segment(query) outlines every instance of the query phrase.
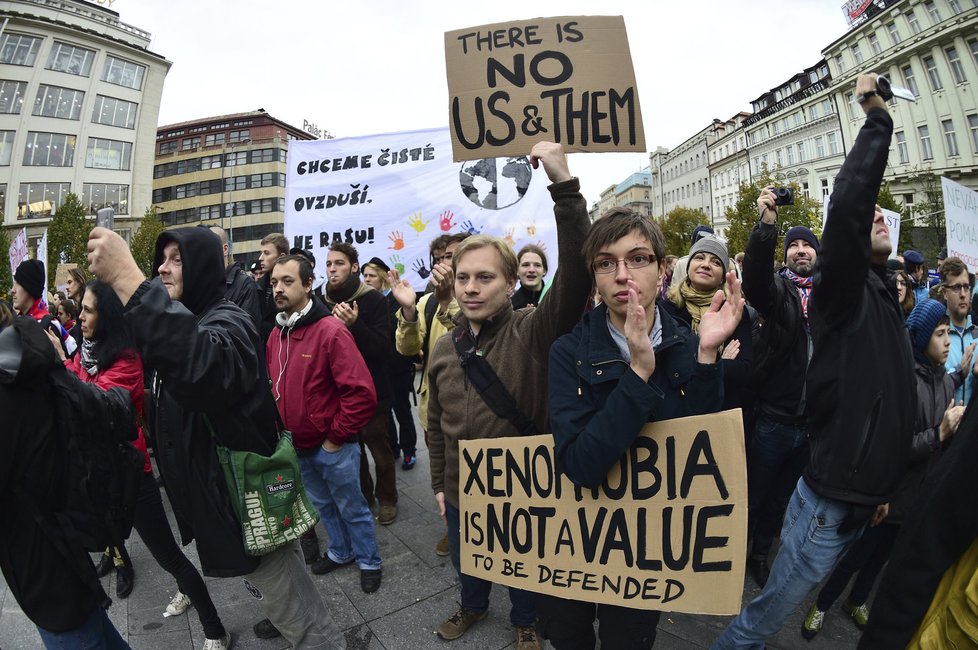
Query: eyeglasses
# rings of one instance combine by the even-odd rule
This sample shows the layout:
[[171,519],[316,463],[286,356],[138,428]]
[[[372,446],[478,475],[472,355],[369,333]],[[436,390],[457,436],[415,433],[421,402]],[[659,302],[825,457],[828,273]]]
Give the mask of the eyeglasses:
[[627,268],[632,270],[647,267],[656,261],[656,256],[642,253],[638,253],[625,258],[616,258],[606,257],[595,260],[591,265],[592,270],[597,274],[604,274],[616,272],[620,263],[624,263]]
[[949,285],[945,285],[943,288],[953,293],[967,293],[971,288],[970,284],[962,283],[963,284]]

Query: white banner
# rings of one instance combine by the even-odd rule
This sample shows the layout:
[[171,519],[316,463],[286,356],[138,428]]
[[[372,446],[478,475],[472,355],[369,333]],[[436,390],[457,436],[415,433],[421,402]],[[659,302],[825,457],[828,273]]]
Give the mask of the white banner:
[[289,143],[285,223],[285,234],[291,246],[313,251],[317,261],[317,276],[324,276],[328,246],[334,241],[346,241],[356,246],[361,266],[376,255],[407,278],[418,292],[424,288],[430,275],[429,241],[440,235],[465,231],[502,237],[516,250],[529,243],[540,245],[548,253],[548,285],[556,270],[556,229],[546,173],[542,168],[533,170],[527,157],[500,158],[454,163],[448,128],[328,140],[306,141],[293,140]]
[[971,273],[978,272],[978,193],[958,183],[942,177],[941,180],[946,223],[946,240],[948,256],[960,258],[967,266]]
[[[898,255],[903,254],[898,249],[902,215],[898,212],[886,209],[882,209],[883,214],[889,230],[889,237],[891,244],[891,252],[888,259],[893,259]],[[823,215],[822,232],[824,233],[828,218],[829,206],[829,195],[823,196]]]
[[9,258],[11,274],[15,273],[16,269],[22,261],[28,258],[28,250],[26,228],[22,228],[9,247]]
[[[47,228],[45,228],[42,236],[37,245],[36,254],[36,259],[42,262],[45,269],[45,273],[47,273],[48,263],[47,239],[48,233]],[[47,287],[47,278],[45,278],[45,287]]]

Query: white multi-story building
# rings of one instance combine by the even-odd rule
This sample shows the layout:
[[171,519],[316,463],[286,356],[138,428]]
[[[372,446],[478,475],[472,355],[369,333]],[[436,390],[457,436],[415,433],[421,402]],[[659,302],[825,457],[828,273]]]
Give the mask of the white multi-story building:
[[0,2],[0,197],[4,226],[27,226],[29,237],[37,238],[68,193],[77,194],[90,216],[103,206],[116,208],[116,230],[128,238],[151,201],[156,130],[163,84],[171,62],[149,50],[150,33],[120,21],[116,12],[82,0],[19,0]]
[[739,112],[725,122],[714,120],[715,139],[708,149],[711,190],[715,230],[718,235],[724,236],[729,223],[725,216],[726,210],[735,206],[738,199],[740,184],[750,180],[749,158],[746,148],[746,136],[741,124],[753,114],[745,112]]
[[922,186],[912,181],[915,175],[925,172],[947,177],[978,190],[978,9],[978,0],[905,0],[885,2],[876,0],[854,28],[822,51],[832,70],[830,91],[839,107],[845,141],[850,146],[864,121],[863,113],[853,95],[856,75],[869,71],[886,74],[893,84],[909,88],[919,98],[916,103],[892,100],[889,109],[894,121],[894,131],[886,177],[896,197],[911,205]]
[[650,167],[654,198],[653,216],[662,217],[674,208],[683,207],[702,210],[708,222],[712,223],[713,213],[710,191],[710,179],[708,149],[715,137],[712,123],[672,150],[661,147],[650,154]]
[[598,218],[608,210],[615,207],[625,207],[647,216],[653,216],[653,205],[651,197],[651,171],[647,168],[632,174],[623,181],[608,187],[601,194],[598,202],[592,205],[590,216],[592,221]]
[[845,148],[837,108],[829,89],[829,66],[823,60],[760,96],[752,102],[754,114],[743,122],[747,137],[752,183],[766,177],[778,182],[795,182],[800,186],[803,193],[819,200],[831,192],[833,180],[844,160]]

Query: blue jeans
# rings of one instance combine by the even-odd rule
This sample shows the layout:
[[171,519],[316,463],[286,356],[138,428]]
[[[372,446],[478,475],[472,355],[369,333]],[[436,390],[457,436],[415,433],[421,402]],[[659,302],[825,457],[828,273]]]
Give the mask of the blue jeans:
[[82,626],[71,631],[59,633],[51,632],[38,627],[38,631],[45,647],[49,650],[127,650],[131,647],[125,642],[109,620],[106,611],[97,605],[91,616]]
[[[460,559],[460,530],[458,509],[446,502],[446,515],[448,527],[448,536],[451,559],[461,582],[461,606],[468,610],[479,612],[486,611],[489,606],[489,596],[493,583],[485,580],[462,573]],[[536,597],[534,593],[516,588],[508,587],[511,604],[510,619],[513,626],[522,627],[534,625],[537,617],[536,608]]]
[[358,443],[354,441],[344,444],[337,452],[328,452],[321,447],[311,456],[299,458],[302,479],[309,499],[319,512],[328,538],[327,556],[336,563],[343,564],[356,560],[361,570],[381,569],[381,560],[377,542],[374,518],[361,491],[360,482],[360,451]]
[[748,535],[753,541],[751,551],[753,557],[767,558],[775,537],[781,528],[785,509],[810,456],[806,430],[796,426],[778,423],[762,415],[757,419],[752,438],[748,462]]
[[837,531],[850,511],[850,504],[820,496],[810,489],[803,477],[798,482],[787,508],[781,534],[781,546],[772,567],[770,576],[761,594],[742,609],[712,646],[712,650],[722,650],[730,648],[763,648],[765,640],[775,635],[794,610],[803,603],[809,592],[826,577],[849,545],[862,534],[864,526],[858,526],[844,534]]

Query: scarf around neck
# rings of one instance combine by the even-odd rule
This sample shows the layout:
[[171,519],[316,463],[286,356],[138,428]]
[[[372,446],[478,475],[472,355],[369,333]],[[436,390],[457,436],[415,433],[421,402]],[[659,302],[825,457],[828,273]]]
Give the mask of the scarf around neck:
[[798,292],[801,301],[803,318],[807,321],[808,317],[808,304],[813,284],[813,277],[801,277],[786,267],[780,271],[782,276],[786,278],[794,284]]
[[96,342],[91,339],[83,339],[81,347],[81,365],[92,377],[98,373],[98,361],[95,352],[95,348]]
[[360,279],[357,275],[351,274],[350,278],[338,288],[334,290],[327,284],[324,296],[326,302],[331,308],[340,303],[355,300],[369,291],[373,290],[371,287],[360,281]]
[[693,332],[698,332],[698,328],[703,314],[708,310],[716,293],[716,290],[706,291],[700,291],[694,288],[687,282],[684,281],[679,284],[679,293],[683,301],[683,305],[691,317],[691,328]]

